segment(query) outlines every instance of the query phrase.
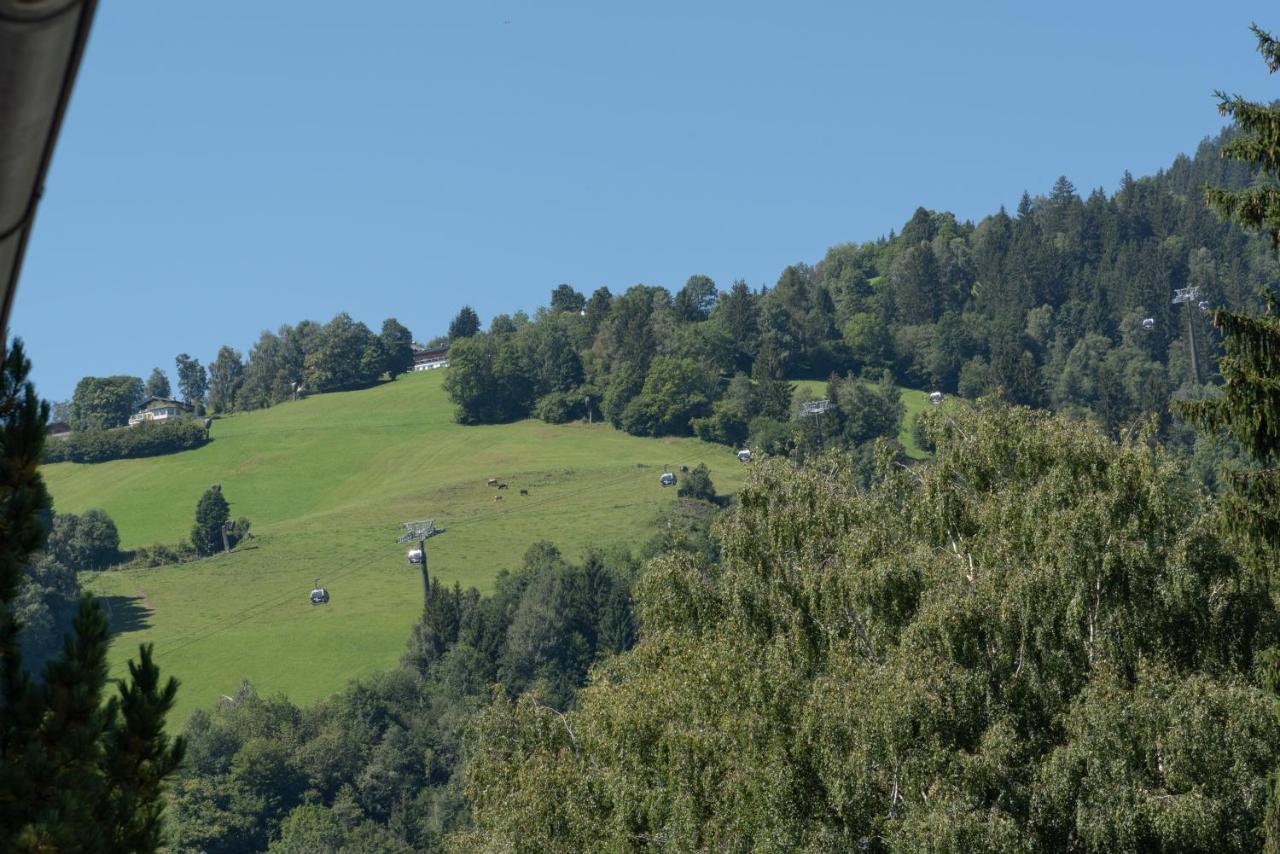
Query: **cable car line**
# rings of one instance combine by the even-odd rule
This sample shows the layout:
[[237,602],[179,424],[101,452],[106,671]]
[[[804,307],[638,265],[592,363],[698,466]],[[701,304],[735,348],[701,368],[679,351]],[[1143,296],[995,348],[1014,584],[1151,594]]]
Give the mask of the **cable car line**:
[[[172,643],[156,650],[158,655],[170,655],[175,654],[198,642],[214,637],[224,631],[243,624],[274,609],[281,604],[296,598],[298,594],[290,592],[279,596],[262,600],[204,629],[197,629],[194,633],[177,636]],[[457,527],[484,521],[498,516],[531,511],[572,498],[604,490],[634,479],[635,475],[629,471],[616,478],[579,489],[561,493],[537,502],[530,502],[512,510],[493,510],[452,518],[451,527]],[[353,559],[337,570],[328,572],[326,576],[332,587],[332,580],[345,578],[353,572],[385,559],[386,551],[385,546],[379,545]]]

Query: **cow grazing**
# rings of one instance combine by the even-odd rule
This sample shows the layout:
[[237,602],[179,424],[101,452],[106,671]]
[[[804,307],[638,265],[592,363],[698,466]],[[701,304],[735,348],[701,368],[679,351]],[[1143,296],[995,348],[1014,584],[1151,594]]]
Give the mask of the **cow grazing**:
[[508,489],[508,484],[504,483],[498,483],[496,487],[500,490],[504,490]]
[[488,486],[498,486],[498,478],[490,478],[486,481]]
[[526,489],[521,489],[520,491],[520,495],[524,496],[528,496],[530,492]]
[[495,501],[501,501],[504,497],[500,495],[495,495],[494,498]]

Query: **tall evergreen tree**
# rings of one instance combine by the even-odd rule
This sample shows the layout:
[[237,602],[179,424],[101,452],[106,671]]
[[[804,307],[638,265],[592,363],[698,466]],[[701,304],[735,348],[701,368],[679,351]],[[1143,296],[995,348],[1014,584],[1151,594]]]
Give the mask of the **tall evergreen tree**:
[[[1223,332],[1225,353],[1218,363],[1224,384],[1220,397],[1177,405],[1182,415],[1207,431],[1226,430],[1262,468],[1250,473],[1229,473],[1232,488],[1224,498],[1225,519],[1251,550],[1255,565],[1265,572],[1273,572],[1280,554],[1280,428],[1280,301],[1272,291],[1264,294],[1266,313],[1258,317],[1217,308],[1213,323]],[[1259,179],[1245,189],[1205,187],[1205,199],[1222,217],[1269,234],[1274,247],[1280,247],[1280,106],[1260,104],[1218,92],[1220,113],[1233,119],[1242,132],[1223,148],[1223,158],[1244,161],[1257,171]],[[1280,852],[1280,773],[1273,772],[1264,826],[1266,852]],[[1257,40],[1257,48],[1272,74],[1280,68],[1280,42],[1254,24],[1250,27]],[[1280,656],[1272,653],[1267,682],[1274,693],[1280,693]]]
[[450,323],[448,331],[448,338],[453,341],[474,336],[480,331],[480,324],[479,317],[471,306],[465,304]]
[[[1267,309],[1261,317],[1217,309],[1213,323],[1223,332],[1225,354],[1218,365],[1225,385],[1216,399],[1180,404],[1179,411],[1196,424],[1211,431],[1227,430],[1262,467],[1261,471],[1232,476],[1234,491],[1228,498],[1235,529],[1273,554],[1280,548],[1280,469],[1275,467],[1280,457],[1280,302],[1274,291],[1263,294]],[[1280,248],[1280,105],[1264,105],[1218,92],[1220,113],[1234,120],[1242,132],[1224,146],[1223,157],[1246,162],[1259,172],[1259,179],[1245,189],[1205,188],[1205,200],[1222,216],[1247,227],[1263,230]],[[1280,67],[1280,42],[1254,24],[1250,27],[1258,41],[1257,47],[1272,74]]]
[[40,402],[27,378],[30,366],[17,340],[0,367],[0,851],[155,851],[161,844],[162,783],[176,770],[185,750],[181,738],[172,742],[164,732],[164,719],[174,702],[178,685],[172,678],[162,687],[149,647],[142,647],[140,664],[130,663],[131,678],[120,687],[121,696],[102,703],[107,676],[108,624],[93,596],[82,596],[72,635],[66,637],[62,654],[46,664],[43,684],[35,685],[23,670],[18,642],[22,626],[14,611],[26,561],[44,542],[49,498],[37,469],[49,406]]
[[159,367],[155,367],[151,373],[146,383],[144,392],[147,397],[154,397],[167,398],[171,396],[171,387],[167,376]]
[[223,545],[222,535],[224,526],[229,518],[229,506],[221,491],[220,485],[213,485],[201,496],[196,509],[195,523],[191,537],[192,543],[199,553],[206,555],[216,553]]

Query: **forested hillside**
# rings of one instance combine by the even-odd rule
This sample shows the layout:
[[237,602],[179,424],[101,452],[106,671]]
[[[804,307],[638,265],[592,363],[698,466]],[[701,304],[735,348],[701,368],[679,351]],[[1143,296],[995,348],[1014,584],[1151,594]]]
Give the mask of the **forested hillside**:
[[[1220,158],[1227,131],[1154,177],[1136,179],[1126,172],[1113,195],[1097,189],[1082,196],[1064,177],[1045,195],[1025,195],[1013,215],[1001,210],[975,224],[921,208],[897,233],[873,242],[834,246],[820,262],[787,267],[772,286],[754,290],[741,281],[722,291],[705,276],[694,276],[674,294],[658,286],[636,286],[616,295],[601,287],[588,296],[562,284],[535,317],[499,315],[482,334],[470,325],[452,339],[449,389],[463,423],[492,423],[534,415],[549,421],[604,416],[621,428],[640,435],[689,434],[730,444],[744,442],[781,451],[807,442],[801,428],[792,426],[787,379],[859,376],[876,382],[888,370],[899,384],[971,397],[998,391],[1013,402],[1093,415],[1112,433],[1145,414],[1167,419],[1167,403],[1176,396],[1199,396],[1199,385],[1214,382],[1219,345],[1207,308],[1257,309],[1259,287],[1276,279],[1278,267],[1266,241],[1214,216],[1200,198],[1205,184],[1238,189],[1252,180],[1249,166]],[[1174,290],[1191,285],[1200,291],[1191,306],[1173,305]],[[859,414],[866,405],[840,405],[841,394],[832,389],[840,420]],[[853,429],[847,436],[851,444],[893,431]]]
[[[643,570],[626,554],[593,552],[577,567],[542,543],[490,594],[437,587],[398,669],[308,710],[245,689],[191,720],[192,760],[173,798],[175,841],[206,850],[456,849],[467,850],[735,849],[756,844],[781,850],[1256,850],[1280,737],[1273,698],[1256,678],[1280,632],[1267,578],[1229,530],[1224,503],[1187,473],[1192,430],[1169,416],[1170,399],[1211,395],[1222,345],[1205,311],[1171,304],[1172,289],[1194,285],[1211,305],[1255,308],[1277,268],[1265,241],[1216,220],[1199,201],[1201,183],[1247,184],[1248,172],[1219,159],[1219,139],[1160,175],[1080,198],[1067,183],[974,225],[922,210],[888,239],[833,248],[817,266],[789,266],[775,286],[758,291],[696,277],[674,295],[653,286],[585,296],[564,284],[535,316],[496,316],[485,332],[468,308],[453,322],[445,386],[464,425],[536,416],[550,422],[602,417],[637,435],[690,434],[794,457],[755,464],[749,486],[724,507],[687,498],[646,548]],[[912,466],[892,444],[903,410],[896,382],[965,397],[1005,398],[932,407],[914,432],[937,456]],[[822,419],[796,419],[795,381],[830,400]]]

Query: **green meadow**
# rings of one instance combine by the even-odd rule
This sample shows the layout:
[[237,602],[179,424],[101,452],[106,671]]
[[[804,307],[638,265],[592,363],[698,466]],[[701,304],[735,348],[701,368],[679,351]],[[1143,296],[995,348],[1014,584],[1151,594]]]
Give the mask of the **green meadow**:
[[[529,543],[549,539],[575,560],[592,544],[638,544],[651,537],[655,515],[675,500],[675,491],[658,485],[663,466],[707,464],[720,493],[735,492],[746,473],[731,449],[690,439],[641,439],[600,424],[551,425],[532,420],[498,426],[463,427],[454,423],[440,372],[405,376],[371,389],[323,395],[214,421],[210,445],[172,456],[89,465],[57,464],[42,469],[58,512],[104,508],[118,524],[123,549],[187,539],[198,499],[211,484],[220,483],[234,516],[252,519],[254,537],[235,552],[184,565],[84,574],[81,583],[107,603],[117,635],[111,652],[113,675],[121,675],[140,643],[153,643],[162,670],[182,680],[175,722],[183,722],[195,707],[211,705],[248,678],[262,694],[284,693],[297,703],[312,702],[341,688],[349,679],[393,667],[421,607],[421,575],[406,561],[406,546],[396,545],[403,521],[432,518],[447,532],[428,543],[429,571],[443,582],[489,589],[499,570],[516,567]],[[313,608],[307,596],[317,578],[331,591],[331,604]],[[493,476],[510,485],[500,493],[485,482]]]

